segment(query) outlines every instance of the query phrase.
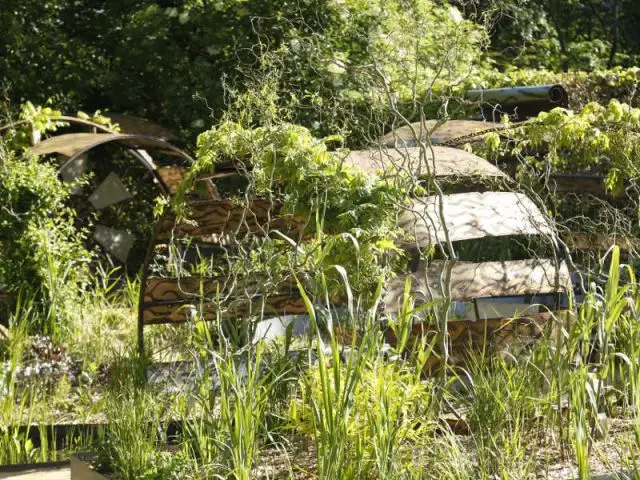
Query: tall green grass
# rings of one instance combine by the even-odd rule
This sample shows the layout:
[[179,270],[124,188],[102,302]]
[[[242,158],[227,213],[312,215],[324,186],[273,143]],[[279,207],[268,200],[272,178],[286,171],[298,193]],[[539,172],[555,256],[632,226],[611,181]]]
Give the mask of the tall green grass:
[[[526,478],[546,468],[530,453],[539,445],[551,452],[548,461],[563,456],[576,467],[580,478],[590,478],[594,446],[607,431],[601,425],[603,414],[629,422],[629,434],[622,459],[629,470],[640,471],[633,452],[640,452],[640,293],[633,269],[621,263],[618,250],[609,252],[602,285],[590,285],[581,306],[569,312],[553,314],[547,329],[534,345],[516,355],[484,349],[468,352],[464,367],[448,368],[447,384],[425,376],[425,368],[439,352],[433,336],[417,337],[411,333],[415,322],[428,320],[434,311],[427,306],[416,307],[407,288],[399,315],[392,319],[381,318],[374,305],[383,296],[381,286],[374,295],[373,309],[363,310],[357,296],[348,295],[351,303],[339,313],[331,309],[322,282],[313,296],[300,286],[312,327],[307,343],[297,340],[298,356],[293,360],[291,337],[280,343],[248,342],[246,335],[229,336],[229,323],[193,321],[183,351],[195,361],[194,389],[171,395],[146,382],[145,368],[149,359],[132,354],[133,336],[124,338],[116,350],[108,344],[117,325],[135,305],[135,284],[117,284],[115,273],[103,272],[101,287],[85,295],[89,313],[104,309],[93,325],[112,323],[113,330],[69,328],[69,336],[87,336],[81,344],[94,349],[103,361],[116,361],[111,373],[114,382],[104,395],[104,412],[109,422],[97,448],[104,465],[124,478],[160,478],[172,475],[182,478],[252,478],[265,472],[272,456],[285,464],[288,475],[308,470],[321,479],[382,478],[386,479],[439,478]],[[32,422],[33,401],[43,401],[41,391],[20,389],[8,376],[0,402],[0,462],[37,461],[60,455],[45,437],[38,451],[10,426]],[[4,356],[17,366],[26,347],[33,309],[29,300],[21,300],[12,318],[10,342],[4,345]],[[467,437],[456,436],[442,420],[442,413],[455,412],[463,416],[471,434]],[[177,444],[167,450],[166,422],[172,419],[182,420],[183,429]],[[311,459],[300,463],[296,453],[306,448],[315,453]],[[383,320],[389,327],[386,337],[382,331]],[[344,275],[344,291],[351,291]]]

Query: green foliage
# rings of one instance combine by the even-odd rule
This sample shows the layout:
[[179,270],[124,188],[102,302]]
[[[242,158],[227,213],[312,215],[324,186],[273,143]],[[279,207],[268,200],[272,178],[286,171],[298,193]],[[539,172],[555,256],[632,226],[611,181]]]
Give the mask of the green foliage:
[[[620,195],[627,181],[637,182],[640,178],[638,174],[637,159],[640,154],[640,109],[633,108],[614,99],[606,107],[597,103],[589,103],[578,113],[558,107],[550,112],[543,112],[535,119],[506,133],[507,140],[501,145],[499,136],[495,133],[486,137],[484,146],[488,155],[494,155],[506,147],[507,152],[522,157],[532,166],[541,171],[602,174],[605,178],[605,187],[614,195]],[[528,155],[535,152],[545,152],[542,156]]]
[[[244,90],[243,85],[255,72],[255,67],[268,56],[282,71],[282,86],[288,90],[288,98],[295,98],[304,105],[295,121],[320,132],[332,132],[344,128],[356,133],[367,127],[364,113],[355,124],[350,111],[372,111],[371,101],[378,103],[380,93],[370,87],[386,75],[393,94],[411,99],[415,91],[423,95],[436,76],[446,76],[453,84],[473,69],[485,36],[483,28],[464,18],[458,11],[433,0],[402,1],[331,0],[248,2],[244,0],[191,1],[165,7],[151,0],[115,1],[93,6],[58,0],[34,1],[8,0],[0,13],[0,48],[11,53],[0,58],[0,83],[9,88],[10,97],[20,102],[29,99],[42,104],[50,98],[66,110],[94,110],[100,108],[129,112],[177,128],[188,135],[201,132],[212,112],[218,118],[225,109],[225,91],[228,85]],[[44,65],[48,71],[46,77],[41,74]]]
[[108,426],[102,431],[96,448],[98,455],[96,461],[99,469],[114,473],[123,480],[146,479],[184,478],[186,466],[180,459],[163,450],[161,446],[168,440],[163,429],[164,403],[158,401],[155,392],[145,387],[146,377],[146,359],[132,355],[118,359],[113,367],[113,380],[106,398],[106,415]]
[[[200,135],[198,141],[197,161],[189,172],[176,197],[176,205],[179,210],[185,209],[184,196],[199,174],[213,171],[218,163],[229,162],[249,167],[250,184],[243,196],[269,198],[282,204],[282,214],[289,214],[307,220],[305,232],[316,234],[308,246],[300,245],[288,254],[306,259],[302,266],[292,259],[288,264],[310,272],[321,272],[332,269],[332,265],[340,265],[349,272],[352,285],[359,291],[376,285],[380,276],[391,275],[389,253],[396,250],[391,241],[396,237],[395,214],[408,197],[409,187],[403,187],[401,176],[393,181],[382,180],[375,175],[363,173],[343,163],[346,152],[338,154],[328,152],[325,144],[314,138],[306,128],[290,124],[283,124],[247,129],[236,123],[224,122]],[[299,255],[299,250],[307,250],[309,255]]]
[[17,157],[15,153],[0,144],[0,203],[3,207],[0,211],[0,283],[11,292],[21,291],[28,297],[38,292],[40,306],[49,322],[43,327],[51,333],[65,303],[73,299],[78,283],[84,280],[86,263],[89,257],[82,245],[83,235],[74,228],[74,213],[65,204],[70,188],[58,179],[56,170],[51,165],[39,163],[36,158],[27,156]]
[[637,2],[625,0],[504,0],[499,2],[480,2],[483,15],[492,17],[492,45],[490,56],[502,67],[514,66],[522,67],[545,68],[554,70],[610,68],[615,65],[631,66],[637,63],[640,47],[637,36],[632,31],[640,16]]

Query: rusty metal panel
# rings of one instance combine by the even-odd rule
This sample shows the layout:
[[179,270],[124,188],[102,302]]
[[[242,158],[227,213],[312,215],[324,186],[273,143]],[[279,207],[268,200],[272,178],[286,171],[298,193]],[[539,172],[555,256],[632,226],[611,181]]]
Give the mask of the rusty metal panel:
[[428,149],[424,150],[418,147],[404,148],[388,148],[359,151],[353,151],[345,158],[345,163],[368,173],[382,172],[384,174],[396,174],[400,172],[405,172],[418,177],[425,177],[432,174],[437,177],[458,176],[474,176],[507,177],[502,171],[481,157],[458,149],[434,146],[432,151]]
[[418,138],[423,141],[426,140],[426,135],[430,132],[431,143],[434,145],[453,142],[459,137],[461,144],[469,142],[478,141],[482,139],[487,130],[500,126],[498,123],[473,120],[452,120],[444,122],[437,120],[428,120],[423,123],[419,122],[412,123],[411,127],[407,125],[398,128],[382,137],[382,145],[390,147],[397,145],[403,147],[414,147],[418,144],[411,128],[415,130]]
[[[456,301],[469,301],[475,298],[513,296],[540,294],[569,291],[571,287],[570,273],[564,261],[558,265],[551,260],[543,259],[530,259],[513,261],[476,263],[435,261],[428,264],[421,262],[417,272],[411,274],[411,292],[418,304],[427,303],[443,297],[444,285],[449,285],[450,299]],[[391,282],[384,300],[387,312],[392,313],[399,311],[402,303],[406,277],[399,277]]]
[[187,222],[177,223],[174,216],[170,211],[160,222],[158,239],[165,240],[172,237],[199,236],[220,236],[226,234],[243,234],[248,233],[260,235],[266,235],[269,230],[277,229],[286,233],[296,232],[304,223],[304,219],[288,215],[280,215],[281,204],[267,200],[256,199],[246,202],[227,200],[215,200],[189,203],[190,214]]
[[[450,240],[457,241],[494,236],[550,234],[551,229],[546,219],[534,203],[523,194],[511,192],[472,192],[444,196],[442,200],[443,217],[445,218]],[[405,245],[413,245],[423,247],[445,241],[445,232],[441,221],[439,197],[433,196],[415,200],[399,215],[398,223],[408,237],[405,241]]]
[[[166,278],[152,278],[147,281],[142,305],[143,313],[143,323],[148,324],[157,324],[189,321],[194,315],[204,320],[210,321],[219,318],[258,316],[276,316],[307,313],[306,307],[296,288],[285,282],[278,288],[273,287],[266,297],[264,283],[252,281],[236,282],[228,278],[185,277],[180,279]],[[221,299],[220,305],[216,301],[216,296]]]

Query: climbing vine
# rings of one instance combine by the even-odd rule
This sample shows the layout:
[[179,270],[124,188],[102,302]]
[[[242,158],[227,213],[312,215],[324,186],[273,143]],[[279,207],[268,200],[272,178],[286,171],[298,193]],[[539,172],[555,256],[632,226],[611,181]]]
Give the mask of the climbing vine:
[[501,136],[494,132],[485,137],[483,153],[491,157],[502,155],[514,155],[522,158],[531,166],[539,170],[569,173],[598,174],[604,176],[606,189],[615,196],[621,194],[626,182],[640,180],[640,172],[638,161],[640,154],[640,110],[614,99],[606,106],[593,102],[588,104],[579,112],[558,108],[548,112],[543,112],[535,119],[523,125],[507,131]]
[[[244,195],[248,197],[270,197],[282,205],[281,214],[289,214],[309,220],[301,233],[308,240],[289,252],[297,258],[296,268],[307,271],[320,272],[335,270],[334,265],[340,265],[348,272],[351,287],[363,291],[392,274],[392,265],[403,260],[394,243],[399,234],[396,225],[396,214],[410,193],[410,188],[399,177],[392,182],[357,170],[344,162],[347,152],[329,152],[325,142],[315,139],[307,128],[288,123],[254,128],[244,128],[238,123],[225,122],[198,136],[197,160],[177,194],[176,205],[183,215],[188,215],[184,198],[196,178],[205,172],[210,173],[220,164],[230,162],[246,167],[250,183]],[[288,267],[296,263],[289,258]],[[300,255],[299,248],[305,249],[305,253]]]

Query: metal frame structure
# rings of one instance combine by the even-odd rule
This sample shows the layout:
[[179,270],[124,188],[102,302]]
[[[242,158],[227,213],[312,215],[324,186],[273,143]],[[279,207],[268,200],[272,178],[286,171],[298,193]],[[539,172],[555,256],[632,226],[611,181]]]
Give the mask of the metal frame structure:
[[[82,140],[81,145],[58,167],[58,172],[62,171],[65,167],[82,155],[98,147],[109,144],[113,144],[127,151],[151,173],[160,190],[161,195],[171,198],[172,190],[160,173],[158,167],[147,150],[157,150],[167,152],[181,160],[189,167],[194,161],[192,157],[184,151],[166,141],[146,135],[122,134],[95,123],[71,117],[62,117],[63,120],[98,129],[105,133],[83,134],[69,134],[52,137],[35,145],[31,150],[34,154],[41,155],[59,152],[61,144],[72,148],[74,141]],[[144,295],[149,273],[149,264],[157,241],[160,222],[154,228],[152,236],[147,246],[141,274],[141,287],[139,295],[138,320],[138,346],[142,352],[144,347],[143,334]]]
[[[144,353],[144,324],[181,322],[188,319],[182,306],[194,304],[198,295],[189,292],[189,283],[183,279],[169,278],[150,281],[150,266],[156,245],[169,242],[174,236],[192,238],[204,235],[219,239],[234,228],[246,230],[248,234],[265,235],[265,226],[296,230],[300,228],[300,219],[280,216],[276,204],[263,205],[264,200],[256,199],[240,205],[213,196],[210,200],[190,204],[198,221],[198,226],[177,224],[170,211],[157,221],[146,249],[142,267],[137,320],[138,349]],[[153,176],[162,194],[170,198],[184,172],[195,161],[186,152],[163,140],[147,135],[119,133],[89,121],[79,120],[78,124],[91,127],[104,133],[62,135],[48,139],[33,147],[32,151],[37,154],[62,153],[67,157],[58,170],[64,169],[82,155],[100,146],[114,144],[132,154]],[[538,209],[529,199],[513,192],[469,192],[444,196],[447,207],[463,211],[449,215],[447,229],[461,229],[454,239],[479,238],[488,235],[525,235],[550,234]],[[440,177],[483,177],[504,182],[510,180],[504,173],[480,157],[451,148],[437,147],[432,151],[433,157],[423,158],[420,149],[382,149],[352,153],[344,159],[345,163],[366,172],[380,172],[391,175],[400,168],[415,175],[434,175]],[[524,285],[515,286],[507,282],[488,296],[551,294],[566,290],[570,281],[564,265],[550,264],[543,268],[515,264],[503,266],[499,277],[523,279]],[[401,226],[409,237],[415,236],[417,244],[428,244],[438,240],[440,228],[437,216],[426,222],[437,199],[423,198],[400,216]],[[277,315],[306,313],[305,305],[290,290],[266,299],[269,308]],[[177,177],[164,177],[148,151],[160,151],[178,158],[183,165],[178,168]],[[515,220],[506,222],[508,215],[490,213],[506,205],[521,205],[526,210]],[[219,283],[219,279],[190,277],[192,283],[205,282],[206,292]],[[404,282],[399,279],[388,286],[394,291],[384,301],[392,307],[395,290],[404,286]],[[488,264],[451,266],[467,273],[485,268]],[[416,287],[423,282],[431,292],[431,279],[422,278],[415,271],[411,276]],[[535,273],[557,275],[544,284],[543,277],[532,279],[527,277]],[[463,322],[451,322],[451,328],[459,333],[469,327]],[[217,175],[242,175],[233,168]],[[461,290],[452,301],[468,300]],[[213,177],[204,177],[197,180],[211,183]],[[472,301],[478,318],[478,305],[473,297]],[[483,219],[481,209],[489,213]],[[455,280],[465,277],[461,272]],[[412,248],[407,241],[405,247]],[[466,205],[472,200],[473,206]]]

